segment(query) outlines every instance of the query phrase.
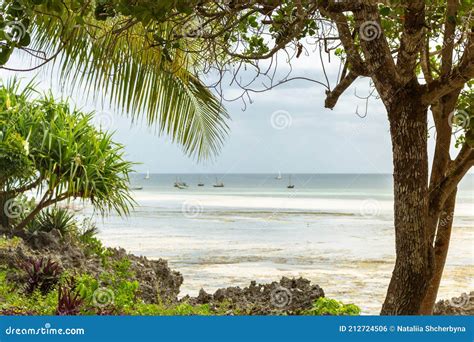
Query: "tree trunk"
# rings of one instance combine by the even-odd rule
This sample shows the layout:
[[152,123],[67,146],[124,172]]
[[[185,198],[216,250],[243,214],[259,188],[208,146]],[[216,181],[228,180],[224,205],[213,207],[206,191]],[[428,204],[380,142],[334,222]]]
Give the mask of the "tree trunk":
[[[443,203],[429,203],[429,209],[427,227],[430,236],[429,240],[431,245],[435,247],[435,261],[433,278],[428,288],[421,306],[419,314],[424,315],[431,315],[432,313],[445,263],[448,250],[454,211],[456,191]],[[442,180],[446,175],[451,160],[449,152],[452,138],[452,130],[449,117],[455,109],[456,105],[461,89],[455,89],[454,91],[444,96],[438,101],[431,106],[431,109],[436,127],[436,143],[431,172],[430,185],[429,189],[436,189]],[[444,238],[439,240],[442,235]]]
[[452,229],[457,191],[455,189],[445,202],[443,212],[441,213],[436,236],[435,245],[435,250],[434,254],[435,258],[435,264],[434,273],[426,292],[420,309],[419,314],[424,315],[432,315],[438,292],[438,291],[445,265],[448,252]]
[[428,190],[427,121],[427,108],[419,103],[419,97],[416,93],[416,87],[411,87],[399,93],[392,102],[392,106],[388,109],[392,142],[394,173],[394,219],[396,243],[396,262],[381,314],[386,315],[413,315],[418,314],[422,301],[432,275],[433,263],[433,255],[431,246],[427,243],[428,237],[426,226],[428,213]]
[[7,215],[8,211],[7,204],[8,206],[8,201],[12,198],[14,198],[11,196],[4,195],[0,196],[0,230],[4,230],[5,231],[9,229],[11,224],[11,220],[9,216],[10,215]]

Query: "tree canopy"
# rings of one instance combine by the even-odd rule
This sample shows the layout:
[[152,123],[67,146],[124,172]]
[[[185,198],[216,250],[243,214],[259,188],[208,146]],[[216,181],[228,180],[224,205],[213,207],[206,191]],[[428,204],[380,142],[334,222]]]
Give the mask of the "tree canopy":
[[[38,95],[31,85],[20,91],[16,81],[0,87],[0,197],[9,202],[4,207],[2,214],[18,220],[18,226],[22,227],[44,208],[70,198],[90,200],[94,207],[103,213],[113,209],[120,214],[128,213],[133,201],[129,193],[129,174],[132,170],[132,164],[124,159],[123,146],[112,141],[112,134],[95,129],[91,122],[93,114],[85,114],[71,107],[66,101],[56,101],[49,95],[34,99],[29,98],[34,94]],[[37,193],[39,200],[32,211],[28,212],[26,207],[18,209],[21,204],[15,202],[18,196],[31,190]]]
[[[16,71],[32,71],[50,62],[60,66],[62,82],[81,87],[91,95],[105,94],[112,103],[136,120],[145,112],[147,124],[155,126],[158,132],[166,134],[183,146],[185,152],[200,159],[211,157],[220,149],[227,131],[228,115],[219,101],[195,74],[189,72],[189,68],[200,66],[200,60],[193,55],[170,49],[156,48],[157,41],[168,35],[171,28],[167,23],[141,22],[124,14],[117,14],[110,18],[101,13],[104,3],[100,1],[19,0],[0,2],[0,68]],[[14,50],[21,50],[33,59],[33,66],[21,69],[10,68],[7,64]]]

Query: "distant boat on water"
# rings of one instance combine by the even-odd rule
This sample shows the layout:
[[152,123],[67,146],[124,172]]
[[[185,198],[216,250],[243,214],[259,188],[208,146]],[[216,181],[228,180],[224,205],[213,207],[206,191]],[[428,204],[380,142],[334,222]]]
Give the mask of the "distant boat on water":
[[277,176],[274,178],[277,180],[281,180],[282,178],[281,172],[279,172]]
[[150,179],[150,175],[149,171],[147,171],[146,176],[143,178],[147,180]]
[[224,183],[222,181],[218,181],[216,176],[216,182],[213,186],[213,187],[218,188],[222,188],[224,187]]
[[138,186],[136,187],[132,187],[131,190],[136,190],[134,191],[139,190],[143,190],[143,187],[142,186]]
[[174,187],[181,189],[184,189],[188,187],[188,186],[186,182],[182,182],[180,179],[176,178],[176,180],[174,184]]
[[204,183],[202,183],[201,178],[200,176],[199,179],[198,187],[203,187],[204,185]]
[[295,187],[293,183],[292,185],[291,174],[289,177],[289,185],[286,187],[289,189],[293,189]]

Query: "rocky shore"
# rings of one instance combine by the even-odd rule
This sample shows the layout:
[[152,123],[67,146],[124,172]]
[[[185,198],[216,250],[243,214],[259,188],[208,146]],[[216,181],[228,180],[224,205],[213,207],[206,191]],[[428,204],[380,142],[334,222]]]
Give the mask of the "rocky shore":
[[[130,268],[139,284],[138,296],[146,303],[154,304],[158,302],[168,304],[178,304],[184,302],[194,305],[206,304],[213,308],[227,306],[229,314],[263,315],[284,314],[294,315],[310,308],[316,299],[326,296],[322,288],[303,278],[293,279],[283,277],[280,281],[267,284],[257,284],[254,280],[246,288],[234,287],[222,288],[211,294],[202,289],[197,297],[186,296],[180,299],[178,297],[183,280],[182,275],[178,272],[170,269],[166,260],[161,259],[153,260],[129,254],[123,249],[107,248],[109,260],[120,260],[126,257],[130,262]],[[5,265],[10,268],[15,268],[20,261],[32,257],[45,257],[55,261],[62,268],[72,274],[87,273],[97,278],[104,270],[103,263],[98,255],[87,256],[81,248],[63,236],[58,231],[54,230],[48,233],[40,232],[34,236],[26,236],[15,245],[0,249],[0,265]],[[449,300],[442,300],[437,303],[434,314],[439,315],[474,315],[474,292]],[[15,282],[16,273],[11,273],[11,280]]]

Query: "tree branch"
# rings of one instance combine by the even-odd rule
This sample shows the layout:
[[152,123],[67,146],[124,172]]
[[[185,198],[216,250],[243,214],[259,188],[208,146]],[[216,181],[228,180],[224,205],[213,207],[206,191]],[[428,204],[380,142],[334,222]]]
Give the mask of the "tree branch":
[[368,71],[364,63],[358,50],[355,45],[353,36],[349,27],[348,22],[346,17],[343,13],[339,13],[331,12],[323,8],[319,11],[325,16],[334,21],[338,30],[339,37],[346,53],[348,61],[351,66],[351,69],[361,76],[369,76]]
[[358,76],[355,72],[351,71],[337,84],[337,86],[331,91],[327,90],[326,93],[327,96],[325,102],[325,107],[328,108],[333,109],[337,102],[339,98],[350,85],[356,80]]
[[[399,78],[389,45],[383,31],[377,5],[372,2],[364,2],[361,10],[354,12],[356,23],[356,27],[359,32],[360,43],[365,59],[365,64],[379,94],[379,95],[386,106],[390,106],[394,94],[400,83]],[[370,37],[364,35],[368,26],[371,27]]]
[[17,188],[6,191],[0,191],[0,196],[6,196],[13,195],[27,191],[32,189],[36,187],[41,184],[42,179],[43,180],[42,176],[31,183]]
[[441,76],[446,76],[452,68],[452,64],[454,45],[455,34],[456,24],[456,18],[457,10],[459,6],[459,0],[448,0],[447,5],[446,15],[445,22],[445,27],[443,39],[443,46],[441,58]]
[[466,83],[474,77],[474,31],[468,33],[469,37],[467,44],[462,57],[460,63],[446,75],[442,76],[430,83],[422,86],[422,104],[428,105],[434,102],[443,96],[458,88],[462,88]]
[[64,200],[72,196],[68,193],[59,194],[56,198],[52,198],[52,193],[47,191],[36,207],[13,229],[16,230],[21,230],[25,228],[34,218],[41,210],[49,206]]
[[424,42],[422,47],[420,61],[421,68],[425,79],[426,83],[431,83],[433,80],[431,68],[431,66],[429,54],[429,38],[427,33],[425,32]]
[[423,38],[425,23],[425,0],[408,1],[405,11],[404,29],[400,41],[400,46],[397,58],[397,71],[403,84],[406,83],[416,76],[415,71],[418,55],[423,45]]
[[434,189],[430,190],[429,199],[430,210],[439,210],[444,204],[446,200],[451,194],[465,175],[474,164],[474,149],[464,143],[458,155],[449,168],[447,174]]

